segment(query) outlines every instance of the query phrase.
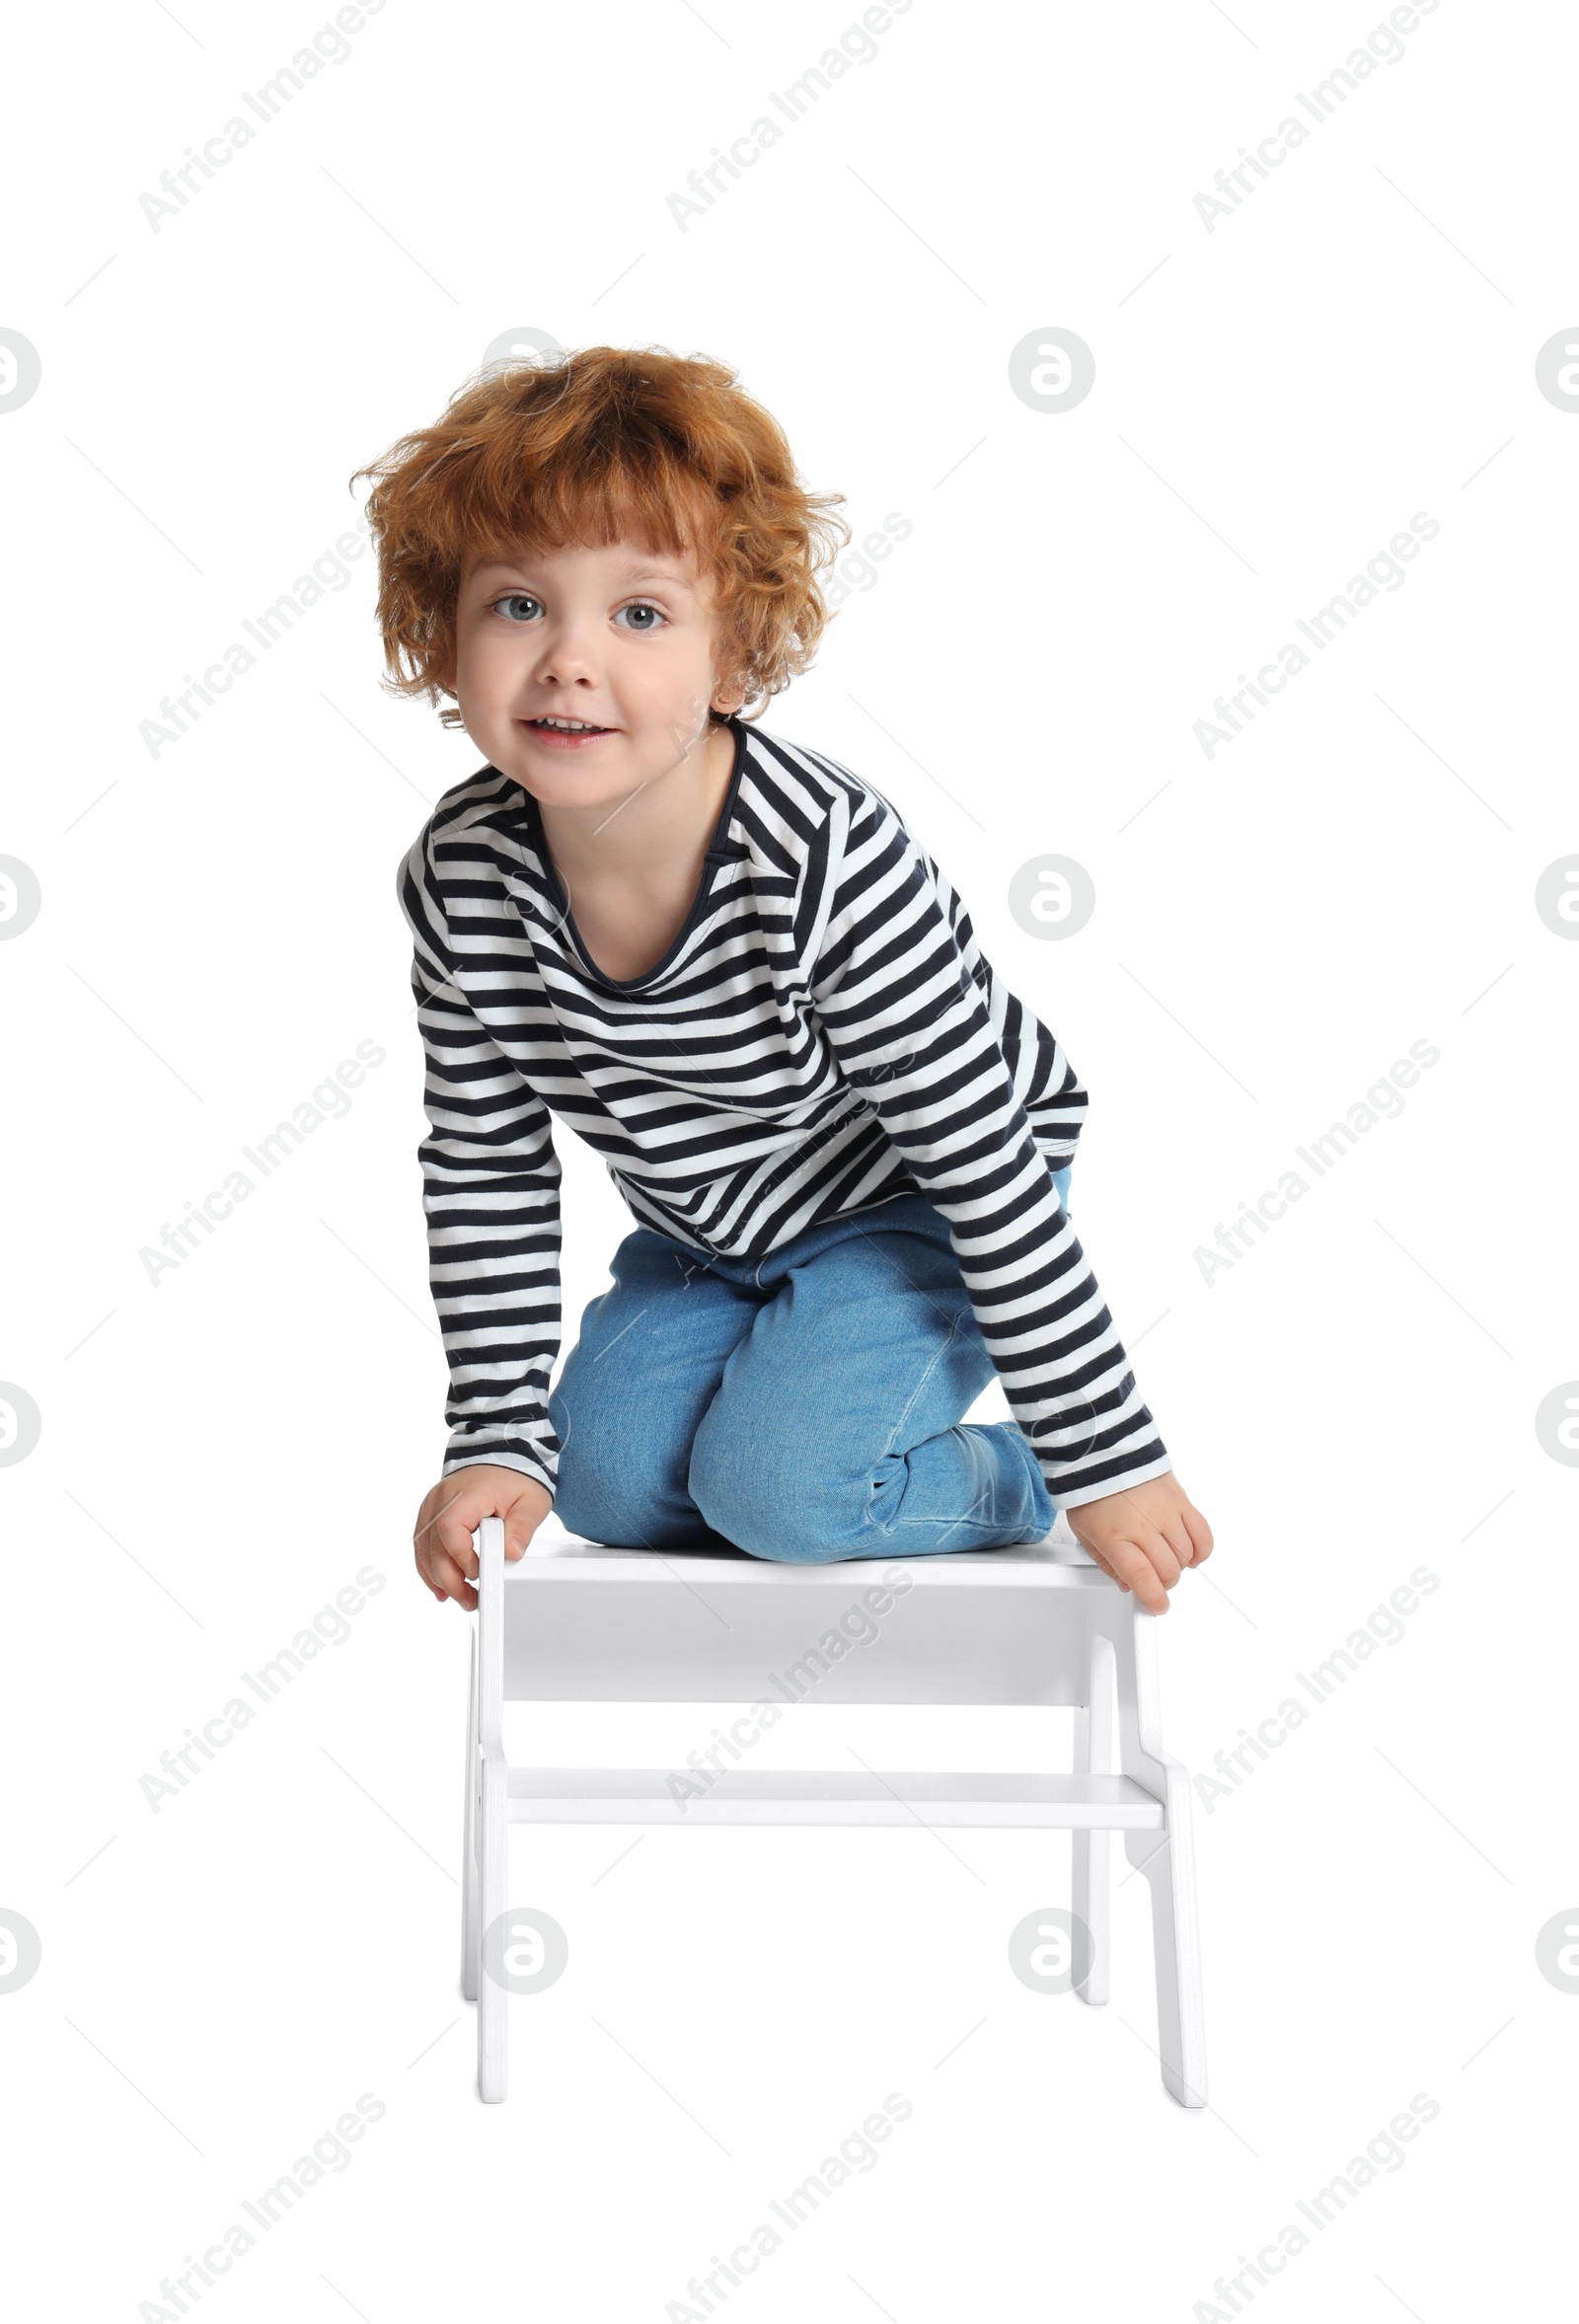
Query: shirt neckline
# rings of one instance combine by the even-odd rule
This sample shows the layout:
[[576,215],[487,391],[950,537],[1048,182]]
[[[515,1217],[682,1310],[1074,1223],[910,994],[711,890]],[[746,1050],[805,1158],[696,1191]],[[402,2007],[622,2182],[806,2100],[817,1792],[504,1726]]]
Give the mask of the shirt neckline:
[[633,978],[620,980],[609,977],[594,962],[576,924],[550,851],[536,796],[522,787],[530,835],[564,927],[572,942],[580,965],[601,986],[613,992],[630,992],[645,986],[668,970],[699,921],[709,898],[718,864],[735,854],[727,838],[748,754],[748,730],[738,713],[730,713],[726,722],[734,738],[734,752],[728,784],[705,855],[696,893],[683,923],[662,957],[646,971]]

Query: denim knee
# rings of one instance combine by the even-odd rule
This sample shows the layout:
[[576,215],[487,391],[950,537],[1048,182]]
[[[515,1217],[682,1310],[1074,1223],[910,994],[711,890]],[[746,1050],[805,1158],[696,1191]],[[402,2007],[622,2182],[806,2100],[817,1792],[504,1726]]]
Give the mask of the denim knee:
[[786,1458],[778,1445],[764,1444],[760,1431],[735,1429],[716,1408],[704,1417],[693,1445],[687,1478],[688,1493],[711,1529],[750,1554],[783,1562],[827,1563],[863,1552],[879,1553],[881,1545],[868,1521],[869,1481],[854,1480],[846,1486],[817,1472],[814,1454],[806,1450],[797,1458]]
[[695,1537],[696,1525],[688,1511],[671,1511],[672,1489],[659,1462],[640,1460],[639,1444],[630,1431],[619,1428],[617,1414],[607,1414],[610,1426],[598,1426],[602,1408],[597,1400],[580,1397],[568,1406],[556,1390],[549,1399],[550,1420],[561,1443],[554,1512],[567,1531],[585,1539],[614,1546],[662,1547],[681,1545]]

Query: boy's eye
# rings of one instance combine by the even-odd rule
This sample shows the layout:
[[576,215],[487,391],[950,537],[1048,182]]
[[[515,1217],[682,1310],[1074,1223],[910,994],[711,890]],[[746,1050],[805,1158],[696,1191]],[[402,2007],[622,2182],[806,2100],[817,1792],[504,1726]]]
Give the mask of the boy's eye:
[[[512,592],[495,601],[493,610],[509,621],[530,622],[542,611],[541,601],[527,592]],[[655,617],[635,625],[637,634],[649,634],[657,623],[666,622],[668,618],[662,609],[649,601],[634,601],[619,608],[619,612]]]

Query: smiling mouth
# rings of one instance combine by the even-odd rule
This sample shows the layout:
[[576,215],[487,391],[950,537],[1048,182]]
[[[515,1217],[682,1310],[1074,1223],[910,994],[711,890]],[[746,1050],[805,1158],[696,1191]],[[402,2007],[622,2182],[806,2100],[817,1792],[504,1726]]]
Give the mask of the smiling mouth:
[[575,739],[604,734],[615,730],[588,722],[559,720],[548,717],[523,720],[530,731],[563,739]]

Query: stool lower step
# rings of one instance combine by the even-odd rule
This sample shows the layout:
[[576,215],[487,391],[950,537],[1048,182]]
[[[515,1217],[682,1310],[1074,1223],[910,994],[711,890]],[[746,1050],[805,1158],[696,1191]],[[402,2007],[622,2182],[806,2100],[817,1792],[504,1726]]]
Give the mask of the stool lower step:
[[679,1825],[775,1824],[1053,1828],[1076,1830],[1162,1830],[1163,1803],[1122,1775],[1006,1772],[728,1770],[711,1781],[689,1769],[534,1768],[511,1765],[507,1784],[510,1822],[574,1824],[629,1823]]

